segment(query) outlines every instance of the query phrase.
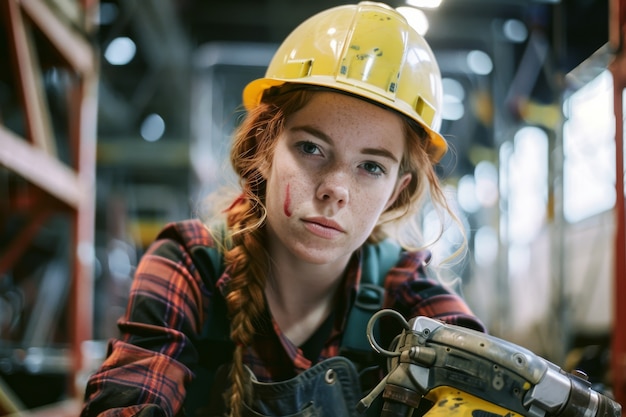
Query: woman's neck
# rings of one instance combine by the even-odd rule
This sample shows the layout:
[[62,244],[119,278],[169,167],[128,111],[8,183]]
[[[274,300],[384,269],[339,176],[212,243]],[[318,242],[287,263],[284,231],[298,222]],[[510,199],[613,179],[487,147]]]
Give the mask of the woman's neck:
[[332,311],[336,292],[341,283],[349,258],[336,263],[322,265],[310,264],[294,259],[293,255],[287,254],[282,255],[274,253],[272,257],[271,273],[267,280],[265,292],[269,307],[273,317],[283,332],[294,344],[299,345],[308,339],[313,332],[319,327]]

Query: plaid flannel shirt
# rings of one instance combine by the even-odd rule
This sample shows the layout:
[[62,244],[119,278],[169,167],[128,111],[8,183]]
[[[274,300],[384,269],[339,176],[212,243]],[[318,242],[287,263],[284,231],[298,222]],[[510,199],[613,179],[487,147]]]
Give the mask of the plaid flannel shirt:
[[[208,289],[191,257],[190,249],[198,245],[213,246],[214,242],[204,225],[198,219],[168,224],[163,231],[142,257],[136,271],[129,297],[126,313],[118,322],[121,337],[110,341],[107,357],[98,371],[91,376],[86,387],[85,400],[81,416],[121,417],[140,416],[180,416],[185,396],[185,387],[194,377],[192,370],[204,355],[211,355],[211,351],[199,351],[195,343],[201,331],[209,306],[214,298],[224,291],[230,279],[227,269],[218,280],[216,287]],[[483,325],[472,313],[462,298],[427,276],[424,268],[430,253],[423,252],[404,252],[386,277],[384,307],[396,309],[408,319],[420,315],[432,317],[446,322],[484,331]],[[292,377],[311,367],[313,363],[281,331],[268,314],[268,325],[256,335],[243,360],[260,381],[277,381]],[[319,361],[339,354],[340,343],[347,317],[355,298],[361,273],[359,256],[353,256],[348,266],[342,290],[337,299],[334,326],[321,351]]]

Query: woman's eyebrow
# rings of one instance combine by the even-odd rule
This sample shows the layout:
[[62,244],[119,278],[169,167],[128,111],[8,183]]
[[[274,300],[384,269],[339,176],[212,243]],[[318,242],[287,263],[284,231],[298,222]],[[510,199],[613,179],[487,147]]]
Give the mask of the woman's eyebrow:
[[308,125],[304,125],[300,126],[295,126],[288,129],[295,132],[302,131],[316,137],[325,142],[331,145],[334,143],[331,137],[322,131],[312,126]]
[[[300,126],[295,126],[288,129],[295,132],[302,131],[316,137],[321,140],[331,145],[335,143],[332,138],[322,131],[312,126],[308,125],[304,125]],[[384,157],[389,159],[396,163],[399,162],[395,155],[387,149],[383,148],[363,148],[360,153],[371,155]]]
[[384,157],[390,159],[394,162],[396,163],[400,162],[398,160],[393,153],[388,150],[384,148],[364,148],[361,152],[365,154],[373,155],[378,156]]

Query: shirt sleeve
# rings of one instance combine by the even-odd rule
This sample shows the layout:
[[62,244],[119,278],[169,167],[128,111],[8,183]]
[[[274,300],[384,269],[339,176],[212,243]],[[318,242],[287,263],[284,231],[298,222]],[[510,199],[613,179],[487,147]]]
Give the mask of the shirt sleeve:
[[125,314],[118,322],[121,338],[109,341],[107,357],[99,370],[90,377],[87,384],[81,417],[168,416],[180,415],[185,397],[185,388],[193,376],[193,370],[198,361],[198,353],[193,343],[202,327],[202,306],[209,302],[210,293],[199,276],[185,244],[169,238],[161,238],[154,242],[139,263],[133,281]]
[[[385,303],[385,308],[391,308],[401,313],[407,320],[419,316],[425,316],[440,320],[450,324],[462,326],[483,332],[487,330],[480,319],[476,317],[462,297],[439,281],[428,276],[425,267],[430,256],[428,252],[407,252],[403,253],[397,265],[388,273],[385,284],[386,288]],[[385,336],[385,340],[392,338],[401,331],[400,327],[393,326]]]

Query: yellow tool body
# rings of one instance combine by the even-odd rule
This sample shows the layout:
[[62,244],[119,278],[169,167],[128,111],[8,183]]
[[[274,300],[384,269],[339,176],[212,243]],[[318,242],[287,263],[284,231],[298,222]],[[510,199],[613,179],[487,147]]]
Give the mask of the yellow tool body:
[[432,402],[432,406],[425,415],[428,417],[517,417],[520,415],[496,404],[491,403],[473,395],[448,386],[441,386],[431,390],[424,398]]

